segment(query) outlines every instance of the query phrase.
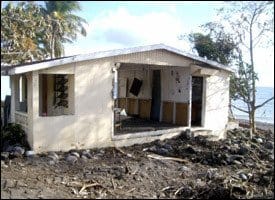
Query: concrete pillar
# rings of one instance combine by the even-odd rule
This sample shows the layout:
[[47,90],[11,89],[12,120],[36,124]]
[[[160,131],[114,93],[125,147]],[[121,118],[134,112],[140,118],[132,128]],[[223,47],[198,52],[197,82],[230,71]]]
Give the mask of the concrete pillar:
[[188,108],[188,126],[191,130],[191,121],[192,105],[192,76],[190,73],[189,78],[189,85],[188,83],[189,88],[188,86],[189,92],[189,99],[188,103],[189,101]]

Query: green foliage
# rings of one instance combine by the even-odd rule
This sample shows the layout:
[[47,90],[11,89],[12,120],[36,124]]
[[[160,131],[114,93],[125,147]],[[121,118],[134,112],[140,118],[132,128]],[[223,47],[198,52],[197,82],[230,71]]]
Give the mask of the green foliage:
[[45,15],[47,16],[47,20],[50,25],[49,29],[49,33],[47,36],[48,42],[46,46],[47,50],[50,52],[51,58],[55,57],[59,57],[64,54],[64,48],[63,43],[67,42],[72,43],[77,38],[77,34],[79,33],[84,36],[86,36],[86,31],[83,25],[86,21],[82,18],[73,14],[71,12],[80,10],[80,4],[76,1],[45,1],[46,8],[44,10]]
[[1,8],[1,63],[10,64],[17,64],[24,63],[30,61],[43,59],[48,56],[47,52],[43,47],[44,42],[46,41],[44,32],[47,28],[47,24],[44,17],[41,12],[41,8],[35,4],[31,3],[20,2],[15,7],[12,3],[8,3],[6,7]]
[[8,142],[10,146],[11,145],[20,144],[25,147],[28,147],[28,143],[26,139],[26,135],[24,130],[22,129],[21,125],[12,123],[7,124],[9,125],[4,126],[1,130],[1,146],[3,147],[4,142]]
[[224,34],[219,33],[219,37],[215,37],[217,38],[215,40],[214,37],[211,37],[211,33],[205,35],[201,33],[193,33],[189,34],[189,40],[194,44],[194,48],[196,49],[200,57],[205,57],[210,60],[216,61],[223,64],[229,64],[232,60],[234,57],[234,51],[236,47],[236,46],[230,36],[223,33]]
[[46,58],[60,57],[60,56],[64,55],[64,48],[63,44],[67,42],[72,43],[77,37],[79,33],[86,36],[86,31],[83,25],[86,21],[82,18],[71,13],[80,9],[79,3],[75,1],[45,1],[45,7],[38,5],[34,2],[20,2],[14,5],[13,3],[9,3],[3,8],[1,8],[1,63],[15,65],[33,61],[42,60]]

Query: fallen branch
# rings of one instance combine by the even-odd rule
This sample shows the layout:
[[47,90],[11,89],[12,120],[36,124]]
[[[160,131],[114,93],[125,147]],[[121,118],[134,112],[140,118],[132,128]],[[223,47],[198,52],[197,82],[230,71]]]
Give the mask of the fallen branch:
[[125,155],[131,158],[132,158],[134,157],[130,154],[126,153],[121,149],[119,147],[115,147],[116,150]]
[[166,157],[155,154],[148,154],[147,157],[160,160],[169,160],[181,162],[185,163],[188,162],[187,160],[179,158],[173,157]]
[[100,186],[100,184],[96,183],[92,183],[94,184],[88,184],[86,185],[85,183],[79,192],[79,194],[83,192],[85,189],[89,187]]
[[180,187],[174,194],[175,197],[183,188],[184,190],[184,187]]

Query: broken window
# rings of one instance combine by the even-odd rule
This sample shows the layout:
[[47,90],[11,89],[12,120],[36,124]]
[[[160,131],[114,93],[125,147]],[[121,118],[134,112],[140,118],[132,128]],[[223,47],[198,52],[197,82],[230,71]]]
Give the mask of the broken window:
[[74,75],[68,74],[40,74],[39,79],[39,108],[40,116],[52,116],[69,115],[74,114]]

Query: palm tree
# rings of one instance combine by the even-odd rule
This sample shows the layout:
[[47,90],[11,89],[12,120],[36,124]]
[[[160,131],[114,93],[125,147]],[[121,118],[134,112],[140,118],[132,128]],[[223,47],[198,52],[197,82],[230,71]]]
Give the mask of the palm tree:
[[63,43],[67,42],[71,43],[76,40],[78,33],[86,37],[86,31],[83,25],[85,23],[87,23],[86,20],[71,13],[75,11],[81,10],[79,3],[76,1],[45,1],[45,8],[44,10],[46,19],[49,23],[49,28],[46,32],[47,37],[47,41],[45,41],[45,47],[49,50],[51,58],[58,57],[64,55],[64,48]]

